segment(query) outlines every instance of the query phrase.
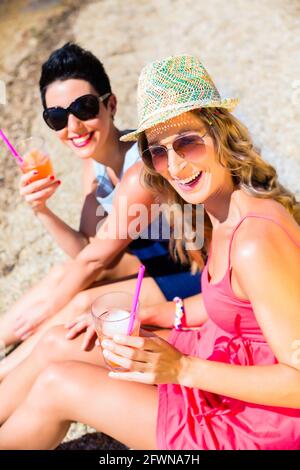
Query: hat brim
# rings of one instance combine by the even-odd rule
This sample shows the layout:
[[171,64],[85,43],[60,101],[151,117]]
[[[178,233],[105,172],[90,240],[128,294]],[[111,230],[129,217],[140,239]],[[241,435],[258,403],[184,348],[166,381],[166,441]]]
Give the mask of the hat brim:
[[199,103],[184,105],[171,110],[170,109],[164,112],[163,110],[158,114],[154,117],[151,117],[143,123],[134,131],[126,134],[121,137],[120,140],[125,142],[128,141],[136,141],[141,133],[151,128],[152,127],[165,122],[172,118],[189,111],[206,107],[218,107],[227,109],[232,112],[240,100],[237,98],[228,98],[220,101],[210,102],[207,104],[203,104],[199,105]]

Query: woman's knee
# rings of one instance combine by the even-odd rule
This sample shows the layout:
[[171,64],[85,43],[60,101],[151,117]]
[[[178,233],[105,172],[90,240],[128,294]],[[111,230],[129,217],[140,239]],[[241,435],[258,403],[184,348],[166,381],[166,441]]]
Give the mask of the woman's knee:
[[70,317],[68,320],[84,313],[88,313],[90,310],[91,304],[92,302],[91,297],[88,291],[82,291],[84,292],[80,292],[73,298],[69,304],[68,308],[69,316]]
[[69,343],[65,336],[66,334],[66,330],[63,325],[59,325],[50,328],[41,338],[35,347],[33,353],[38,359],[38,361],[42,361],[42,363],[47,365],[52,362],[59,362],[65,358],[66,351],[69,345]]
[[43,409],[48,412],[54,409],[59,409],[60,404],[64,402],[64,392],[66,388],[66,368],[69,363],[52,363],[45,368],[40,374],[36,380],[29,393],[26,400],[26,405],[32,407],[35,411]]

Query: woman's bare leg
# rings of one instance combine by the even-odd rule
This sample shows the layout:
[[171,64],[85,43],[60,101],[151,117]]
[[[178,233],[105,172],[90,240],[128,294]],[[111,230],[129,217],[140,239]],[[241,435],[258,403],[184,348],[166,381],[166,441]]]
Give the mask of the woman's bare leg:
[[[26,311],[30,314],[31,307],[38,301],[49,295],[49,286],[54,285],[60,279],[65,268],[64,263],[51,269],[44,279],[38,283],[26,293],[4,314],[0,318],[0,340],[5,346],[9,346],[19,341],[14,332],[14,328],[15,322],[18,316]],[[108,269],[104,270],[98,280],[96,284],[113,282],[127,278],[136,274],[140,264],[138,258],[125,252],[119,256],[111,265]],[[61,311],[56,314],[60,315]],[[49,324],[57,324],[53,322]]]
[[111,436],[131,448],[138,449],[156,449],[156,423],[158,407],[158,395],[156,386],[114,380],[109,378],[106,370],[98,366],[77,362],[67,362],[51,365],[39,376],[26,400],[6,422],[0,429],[0,449],[54,449],[61,441],[65,435],[72,421],[79,421]]
[[0,340],[7,346],[14,344],[19,341],[14,332],[14,328],[15,322],[18,316],[25,311],[29,311],[30,313],[30,308],[35,301],[40,298],[40,296],[49,291],[47,289],[49,285],[50,285],[58,279],[59,279],[63,271],[63,265],[59,265],[61,266],[56,266],[50,270],[43,280],[38,283],[22,296],[5,314],[1,315],[0,320]]
[[[62,326],[56,326],[47,331],[34,348],[30,355],[15,368],[3,381],[0,386],[0,425],[8,419],[8,418],[25,399],[33,384],[39,375],[49,364],[54,363],[68,361],[78,361],[93,364],[101,367],[105,367],[102,355],[99,348],[95,347],[89,351],[82,351],[80,347],[82,340],[83,334],[71,341],[65,338],[66,329]],[[171,331],[165,329],[155,331],[156,334],[166,339]]]
[[[28,356],[42,336],[50,327],[63,324],[85,312],[90,311],[90,307],[95,298],[107,292],[114,292],[121,291],[134,293],[136,283],[136,279],[123,281],[101,286],[86,290],[78,294],[74,298],[67,306],[49,320],[43,323],[36,333],[23,342],[16,350],[0,361],[0,382],[22,361]],[[165,298],[153,278],[146,277],[143,282],[143,287],[141,290],[140,299],[142,306],[151,306],[165,301]]]
[[94,347],[93,349],[87,352],[80,349],[80,345],[82,341],[83,334],[71,341],[65,338],[66,331],[63,325],[50,328],[34,347],[32,352],[3,380],[0,386],[0,425],[9,417],[26,397],[38,375],[52,362],[58,362],[68,360],[76,360],[104,366],[104,362],[99,348]]

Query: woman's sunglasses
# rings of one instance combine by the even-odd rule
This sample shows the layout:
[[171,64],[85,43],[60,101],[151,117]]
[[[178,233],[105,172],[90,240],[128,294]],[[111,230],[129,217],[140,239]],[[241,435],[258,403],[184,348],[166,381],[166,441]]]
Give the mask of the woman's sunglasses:
[[167,147],[163,145],[149,145],[147,149],[143,153],[146,159],[151,161],[154,169],[160,173],[164,172],[168,170],[168,152],[171,148],[182,158],[191,162],[197,162],[199,158],[205,151],[205,145],[204,138],[207,134],[207,132],[203,135],[194,132],[192,133],[186,134],[179,136]]
[[107,93],[99,97],[92,94],[88,94],[81,96],[71,103],[68,108],[54,107],[46,108],[43,113],[43,117],[47,125],[52,129],[56,131],[61,130],[67,126],[68,122],[68,117],[70,113],[77,117],[77,118],[83,121],[95,118],[98,114],[100,108],[99,101],[103,102],[107,98],[109,97],[111,93]]

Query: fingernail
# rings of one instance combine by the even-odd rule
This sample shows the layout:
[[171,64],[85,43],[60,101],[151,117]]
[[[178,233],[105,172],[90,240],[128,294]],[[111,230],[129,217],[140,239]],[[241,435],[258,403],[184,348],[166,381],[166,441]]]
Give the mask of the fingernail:
[[117,373],[111,372],[109,372],[108,375],[110,378],[114,378],[118,376]]
[[110,342],[106,340],[104,340],[101,342],[101,346],[104,348],[105,348],[110,346]]
[[117,342],[121,342],[125,340],[123,336],[119,335],[114,335],[113,338],[113,340]]
[[105,348],[102,352],[104,357],[108,357],[109,355],[109,350],[108,352]]
[[59,186],[61,184],[61,180],[58,180],[57,183]]
[[52,181],[56,178],[52,175],[50,177],[51,182]]

